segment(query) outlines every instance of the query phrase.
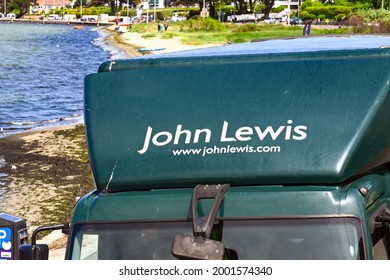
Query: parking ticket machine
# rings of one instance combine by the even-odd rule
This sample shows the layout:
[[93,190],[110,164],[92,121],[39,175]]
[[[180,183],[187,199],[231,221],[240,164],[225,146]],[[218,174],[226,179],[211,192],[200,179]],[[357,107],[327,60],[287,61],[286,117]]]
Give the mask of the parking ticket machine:
[[26,224],[26,220],[0,211],[0,260],[15,260],[19,259],[18,249],[20,245],[27,243],[28,235]]

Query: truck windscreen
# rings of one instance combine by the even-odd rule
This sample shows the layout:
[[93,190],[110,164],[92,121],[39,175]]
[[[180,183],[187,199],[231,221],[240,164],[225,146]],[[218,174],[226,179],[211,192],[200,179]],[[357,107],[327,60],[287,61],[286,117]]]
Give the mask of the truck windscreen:
[[[261,220],[220,220],[213,228],[210,238],[223,242],[225,249],[225,259],[281,259],[285,260],[292,259],[323,259],[327,260],[342,259],[364,259],[361,225],[358,219],[349,217],[337,218],[283,219]],[[138,259],[142,260],[157,259],[175,259],[171,252],[172,242],[176,234],[192,235],[192,223],[188,221],[167,221],[163,222],[136,222],[104,224],[80,224],[75,226],[75,232],[70,251],[71,259],[120,259],[125,260]]]

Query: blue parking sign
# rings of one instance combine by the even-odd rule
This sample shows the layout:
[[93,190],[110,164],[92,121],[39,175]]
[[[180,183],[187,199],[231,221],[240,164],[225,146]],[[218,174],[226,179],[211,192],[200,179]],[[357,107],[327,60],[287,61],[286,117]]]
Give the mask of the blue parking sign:
[[8,259],[8,260],[12,259],[12,233],[11,229],[7,227],[2,227],[4,228],[0,228],[0,260]]

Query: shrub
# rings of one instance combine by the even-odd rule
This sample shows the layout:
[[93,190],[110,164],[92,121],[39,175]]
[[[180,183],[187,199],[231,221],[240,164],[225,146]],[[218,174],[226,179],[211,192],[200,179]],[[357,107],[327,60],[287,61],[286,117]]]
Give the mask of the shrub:
[[375,33],[389,33],[390,31],[390,22],[385,20],[378,20],[376,24],[372,26],[372,31]]
[[311,19],[311,15],[310,13],[306,11],[302,11],[300,14],[300,18],[303,20],[307,20]]
[[161,21],[165,20],[171,16],[171,13],[169,11],[165,11],[161,10],[162,11],[157,11],[156,14],[156,18],[157,20],[161,20]]
[[[273,8],[271,9],[272,13],[277,13],[284,12],[282,11],[288,7],[284,5],[282,5],[276,8]],[[263,5],[265,6],[264,3]]]
[[312,3],[314,4],[310,6],[307,6],[303,9],[301,13],[304,11],[306,11],[311,14],[316,15],[317,18],[320,15],[324,15],[325,17],[329,19],[333,19],[339,14],[350,15],[352,11],[352,7],[344,6],[340,6],[334,5],[326,6]]
[[353,26],[353,33],[390,33],[390,12],[380,11],[380,12],[372,10],[367,11],[358,11],[355,15],[351,17],[349,21],[351,26]]
[[335,16],[335,19],[338,21],[342,21],[347,19],[347,16],[344,14],[339,14]]
[[232,31],[235,32],[247,32],[262,31],[264,28],[264,26],[253,23],[248,23],[250,24],[241,24],[233,25],[232,27]]
[[196,20],[194,19],[187,20],[180,23],[180,30],[183,31],[208,31],[215,32],[222,31],[226,30],[225,26],[217,20],[208,17],[206,18],[200,18]]
[[318,15],[318,18],[322,21],[326,19],[326,16],[324,15]]

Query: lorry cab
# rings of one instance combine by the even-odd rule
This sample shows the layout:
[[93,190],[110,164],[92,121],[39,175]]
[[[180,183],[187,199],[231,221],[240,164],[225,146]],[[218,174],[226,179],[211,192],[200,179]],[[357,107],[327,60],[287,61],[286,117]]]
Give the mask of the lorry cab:
[[89,153],[96,189],[81,199],[75,207],[69,231],[66,259],[304,259],[390,259],[390,93],[390,36],[346,36],[342,37],[309,37],[277,39],[103,62],[97,73],[85,77],[85,123]]

